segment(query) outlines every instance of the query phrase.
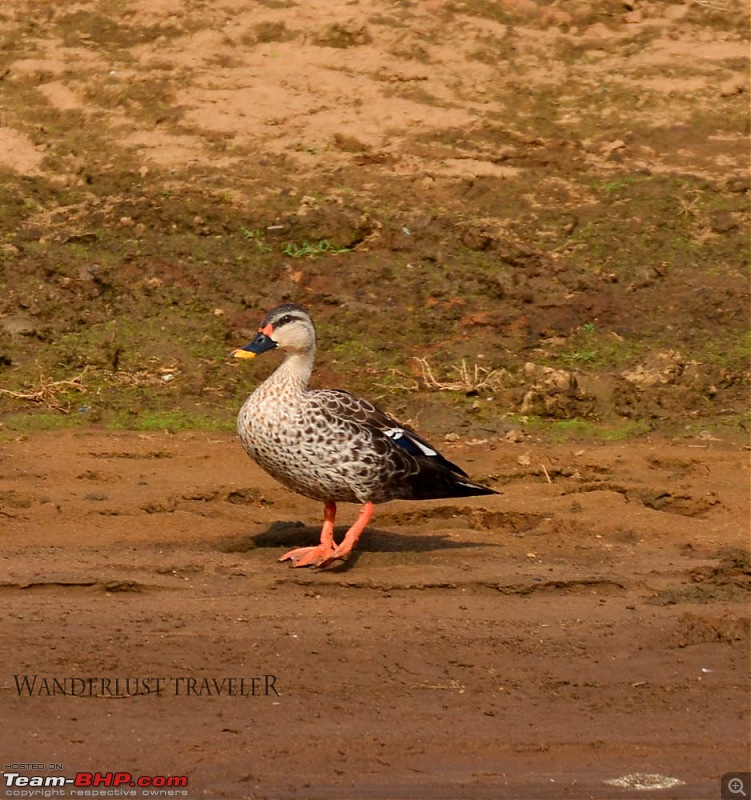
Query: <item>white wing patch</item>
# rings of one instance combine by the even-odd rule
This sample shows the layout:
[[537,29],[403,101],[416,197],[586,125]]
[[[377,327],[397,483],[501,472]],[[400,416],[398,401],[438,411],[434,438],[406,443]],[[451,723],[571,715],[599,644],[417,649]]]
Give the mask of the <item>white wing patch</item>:
[[384,429],[384,433],[394,441],[394,443],[401,447],[409,453],[413,455],[421,454],[426,456],[433,457],[437,456],[437,452],[419,440],[412,436],[406,431],[400,428]]

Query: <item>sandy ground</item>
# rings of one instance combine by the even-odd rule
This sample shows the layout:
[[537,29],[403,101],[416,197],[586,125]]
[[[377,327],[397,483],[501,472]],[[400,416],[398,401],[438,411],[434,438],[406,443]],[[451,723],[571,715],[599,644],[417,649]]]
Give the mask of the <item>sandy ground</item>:
[[[748,14],[737,0],[680,2],[485,0],[363,3],[356,0],[137,0],[48,3],[6,0],[0,10],[0,586],[1,598],[0,749],[5,773],[73,776],[80,772],[187,777],[188,798],[347,799],[719,798],[721,774],[749,768],[748,344]],[[322,508],[283,490],[249,462],[231,433],[122,433],[111,426],[204,422],[228,431],[245,393],[274,361],[242,371],[227,358],[255,329],[263,311],[284,298],[307,303],[325,333],[316,380],[390,400],[473,477],[501,490],[497,497],[382,506],[348,563],[323,571],[299,571],[276,561],[284,549],[316,540]],[[420,378],[416,357],[429,358],[444,383],[459,363],[497,369],[498,385],[452,401]],[[632,440],[551,444],[534,434],[533,420],[607,431]],[[300,248],[324,242],[342,248],[342,256],[306,257]],[[96,796],[147,796],[128,781]],[[5,780],[0,797],[36,796]],[[70,430],[39,431],[64,419]]]
[[[722,441],[650,441],[617,445],[548,446],[532,440],[446,447],[447,454],[502,491],[499,497],[382,505],[351,562],[323,571],[295,570],[276,561],[285,548],[317,539],[318,504],[288,494],[248,461],[235,439],[223,436],[86,432],[37,435],[6,443],[0,456],[4,630],[13,644],[4,648],[2,751],[6,760],[65,764],[65,774],[88,770],[188,776],[190,797],[402,798],[633,797],[635,793],[606,782],[640,774],[662,776],[661,798],[718,797],[720,775],[748,764],[748,668],[747,451]],[[115,699],[97,682],[89,697],[18,696],[14,674],[53,678],[162,678],[161,691]],[[250,696],[218,696],[213,679],[245,678]],[[120,693],[147,691],[133,683]],[[192,694],[184,678],[198,680]],[[344,506],[345,524],[355,508]]]

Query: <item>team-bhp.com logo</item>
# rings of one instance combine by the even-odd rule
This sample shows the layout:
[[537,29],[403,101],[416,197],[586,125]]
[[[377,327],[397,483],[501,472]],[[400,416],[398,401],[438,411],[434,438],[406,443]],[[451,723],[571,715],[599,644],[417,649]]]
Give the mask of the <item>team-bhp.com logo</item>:
[[23,775],[17,772],[3,772],[6,797],[29,797],[37,793],[29,793],[27,789],[67,789],[66,796],[73,797],[136,796],[136,791],[104,792],[103,787],[107,789],[129,787],[137,787],[141,797],[164,796],[164,789],[170,789],[170,796],[187,796],[187,791],[180,792],[175,790],[186,789],[188,782],[187,776],[142,776],[134,777],[130,772],[77,772],[73,778],[57,775]]

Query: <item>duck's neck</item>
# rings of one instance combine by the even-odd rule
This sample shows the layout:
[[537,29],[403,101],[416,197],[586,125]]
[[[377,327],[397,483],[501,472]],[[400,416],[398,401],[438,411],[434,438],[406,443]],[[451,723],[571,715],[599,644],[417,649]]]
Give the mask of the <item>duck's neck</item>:
[[288,353],[285,359],[272,376],[273,380],[293,385],[297,391],[301,392],[307,390],[312,371],[314,365],[315,353],[315,346],[305,352],[292,352]]

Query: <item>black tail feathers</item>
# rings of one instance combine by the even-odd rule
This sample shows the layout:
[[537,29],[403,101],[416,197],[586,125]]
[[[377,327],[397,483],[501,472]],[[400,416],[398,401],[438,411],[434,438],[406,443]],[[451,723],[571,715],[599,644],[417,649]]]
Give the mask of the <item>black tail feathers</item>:
[[436,474],[429,476],[422,475],[411,483],[411,494],[405,495],[405,499],[423,500],[432,499],[446,499],[456,497],[463,497],[500,494],[496,490],[473,482],[468,478],[442,470]]
[[449,496],[461,497],[499,494],[499,492],[493,489],[473,482],[468,480],[458,478],[452,482],[451,489],[455,489],[455,493]]

